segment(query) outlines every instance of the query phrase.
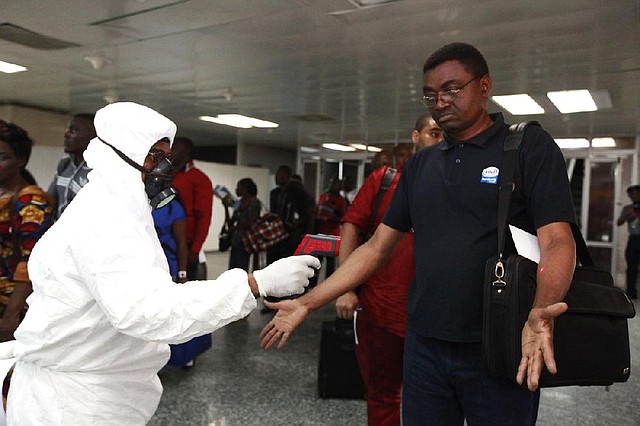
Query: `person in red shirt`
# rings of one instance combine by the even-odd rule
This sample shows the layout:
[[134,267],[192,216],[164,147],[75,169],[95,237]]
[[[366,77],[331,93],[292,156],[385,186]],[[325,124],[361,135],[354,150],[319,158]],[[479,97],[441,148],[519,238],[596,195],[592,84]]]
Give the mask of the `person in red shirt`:
[[[356,355],[366,389],[368,425],[400,425],[400,410],[404,340],[406,321],[406,297],[408,288],[414,276],[413,245],[413,233],[407,233],[395,248],[386,265],[380,268],[359,290],[358,294],[354,291],[347,292],[336,300],[336,309],[338,317],[346,319],[352,318],[357,307],[356,330],[358,341]],[[395,147],[394,152],[397,170],[392,182],[382,199],[373,222],[373,229],[368,229],[375,200],[388,166],[381,167],[373,171],[365,181],[343,219],[339,259],[341,264],[362,243],[365,236],[372,233],[381,221],[388,207],[400,176],[403,164],[411,154],[412,148],[406,144]]]
[[187,240],[189,248],[188,266],[186,271],[178,271],[180,279],[182,274],[189,280],[202,280],[207,279],[206,260],[202,247],[207,236],[212,217],[213,195],[213,184],[206,174],[194,166],[191,156],[193,144],[189,138],[183,137],[175,137],[172,147],[173,164],[176,170],[172,181],[186,213]]
[[[347,209],[347,201],[340,193],[342,185],[342,181],[336,178],[331,181],[328,191],[321,194],[317,204],[315,217],[316,231],[322,234],[340,236],[340,223]],[[335,270],[335,257],[326,257],[326,278]]]

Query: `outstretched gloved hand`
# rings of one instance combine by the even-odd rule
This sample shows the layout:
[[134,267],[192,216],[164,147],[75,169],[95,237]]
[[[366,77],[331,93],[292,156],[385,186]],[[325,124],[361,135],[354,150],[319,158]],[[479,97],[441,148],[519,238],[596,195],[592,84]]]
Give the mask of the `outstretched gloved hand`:
[[257,284],[259,292],[262,297],[270,296],[283,297],[302,293],[316,270],[320,268],[321,264],[317,258],[309,255],[303,255],[299,256],[293,256],[281,259],[274,262],[263,269],[253,272],[253,276]]

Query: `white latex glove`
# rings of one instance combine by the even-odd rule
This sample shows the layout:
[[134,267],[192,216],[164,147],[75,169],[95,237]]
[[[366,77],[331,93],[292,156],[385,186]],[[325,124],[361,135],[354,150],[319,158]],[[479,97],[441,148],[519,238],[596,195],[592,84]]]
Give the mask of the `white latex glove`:
[[309,278],[313,276],[315,271],[321,267],[320,261],[315,257],[308,255],[302,255],[298,256],[293,256],[277,260],[263,269],[253,272],[253,276],[257,284],[259,292],[262,297],[270,296],[283,297],[302,293],[309,282]]

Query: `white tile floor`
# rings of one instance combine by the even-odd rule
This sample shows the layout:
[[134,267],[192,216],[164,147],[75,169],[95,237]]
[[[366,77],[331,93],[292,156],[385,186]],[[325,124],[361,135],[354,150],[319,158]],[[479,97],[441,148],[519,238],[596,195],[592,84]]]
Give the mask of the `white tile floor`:
[[[213,349],[199,357],[196,366],[190,370],[173,369],[163,374],[162,379],[165,390],[161,403],[150,425],[238,426],[259,425],[366,425],[365,402],[350,400],[323,400],[318,397],[316,383],[320,328],[321,321],[333,318],[333,309],[329,307],[316,312],[307,319],[282,351],[263,351],[259,346],[258,334],[271,315],[262,315],[256,310],[246,319],[230,325],[214,334]],[[632,345],[632,374],[628,383],[613,385],[608,392],[602,387],[578,387],[543,389],[538,424],[542,426],[564,426],[568,425],[591,426],[640,426],[640,315],[629,322]],[[212,278],[226,269],[227,253],[213,253],[208,255],[209,274]]]

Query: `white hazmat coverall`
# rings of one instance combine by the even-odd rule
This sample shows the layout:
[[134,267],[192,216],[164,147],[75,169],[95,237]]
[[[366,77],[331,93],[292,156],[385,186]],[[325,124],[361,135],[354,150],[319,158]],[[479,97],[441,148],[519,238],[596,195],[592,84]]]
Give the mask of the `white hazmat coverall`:
[[[243,270],[236,269],[225,272],[216,280],[175,284],[169,275],[167,262],[154,227],[149,203],[140,172],[118,157],[112,149],[97,139],[92,139],[84,156],[90,168],[89,182],[79,193],[61,217],[39,241],[33,251],[28,266],[34,292],[28,299],[29,311],[16,333],[14,352],[17,361],[8,398],[7,419],[8,425],[144,425],[152,416],[160,400],[162,389],[157,373],[166,363],[170,354],[168,343],[182,343],[196,336],[211,332],[248,314],[257,305]],[[98,137],[119,149],[141,166],[151,146],[163,137],[173,138],[176,128],[171,121],[151,109],[132,103],[116,103],[105,107],[96,114],[95,125]]]

